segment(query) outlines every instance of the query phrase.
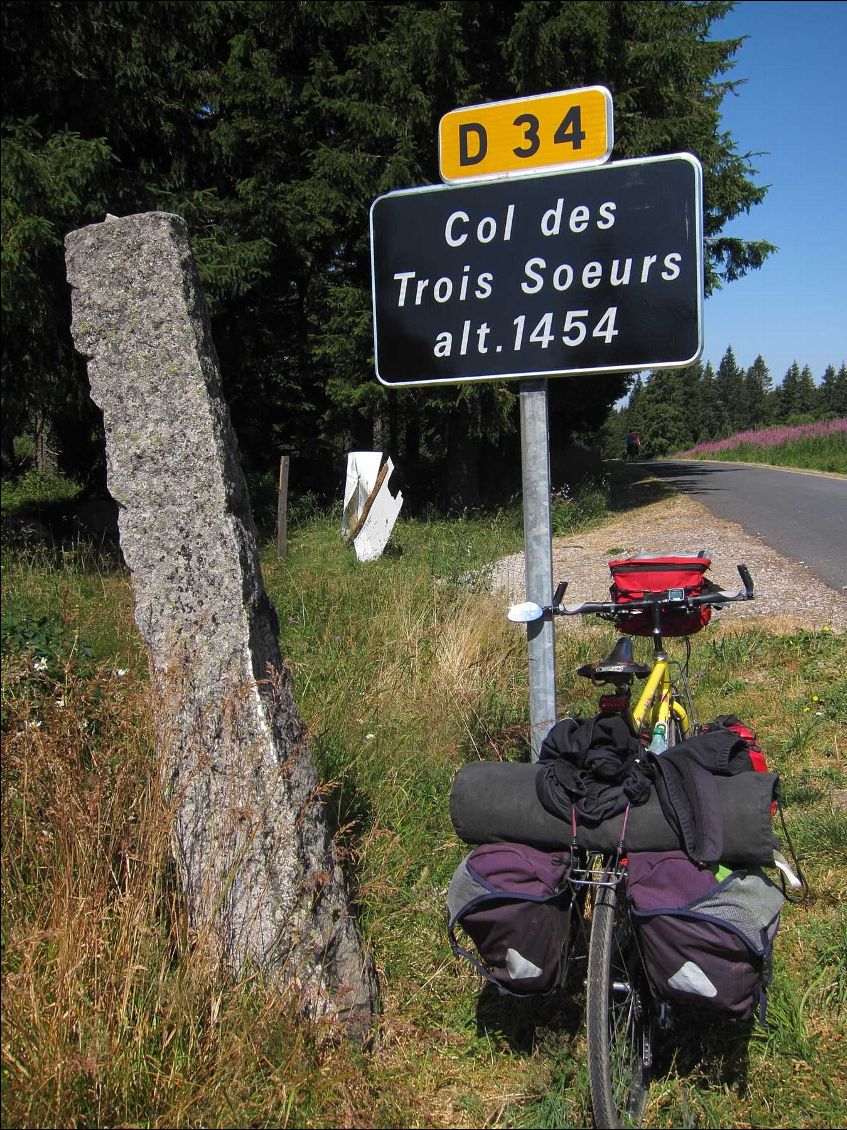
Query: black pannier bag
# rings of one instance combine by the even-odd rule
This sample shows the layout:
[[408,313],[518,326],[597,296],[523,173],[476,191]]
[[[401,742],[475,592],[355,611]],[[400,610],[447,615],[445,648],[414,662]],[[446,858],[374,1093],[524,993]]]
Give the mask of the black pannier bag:
[[627,888],[637,926],[646,970],[659,999],[687,1004],[741,1018],[756,1014],[763,1023],[773,947],[784,899],[783,892],[758,869],[741,870],[713,869],[694,863],[683,851],[628,853]]
[[[568,856],[567,850],[545,851],[520,843],[494,843],[477,846],[456,869],[448,890],[448,935],[453,952],[466,959],[504,994],[519,995],[546,993],[558,987],[565,964],[570,928],[571,893],[566,883]],[[455,928],[460,927],[474,943],[475,953],[459,944]]]
[[[612,601],[621,606],[621,614],[615,621],[619,630],[631,635],[651,636],[653,632],[653,617],[650,611],[627,612],[625,604],[655,597],[667,598],[670,592],[680,598],[699,596],[710,587],[716,587],[704,578],[712,559],[702,554],[698,556],[674,555],[620,559],[608,561],[613,581],[610,590]],[[694,634],[707,625],[711,617],[711,607],[702,605],[689,612],[674,611],[664,613],[662,618],[663,634],[670,637]]]

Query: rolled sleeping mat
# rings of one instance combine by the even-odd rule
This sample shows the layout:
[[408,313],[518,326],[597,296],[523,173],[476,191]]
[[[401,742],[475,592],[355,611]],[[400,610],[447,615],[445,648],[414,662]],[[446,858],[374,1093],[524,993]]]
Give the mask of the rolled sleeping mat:
[[[455,775],[450,794],[450,815],[457,836],[467,844],[515,842],[550,850],[571,844],[571,823],[548,812],[537,799],[536,776],[542,767],[536,764],[501,762],[473,762],[462,767]],[[723,814],[724,831],[720,862],[737,866],[774,866],[773,851],[781,847],[772,827],[771,803],[775,798],[777,775],[745,771],[730,777],[715,776]],[[679,836],[665,816],[655,790],[645,804],[630,808],[624,847],[632,851],[662,851],[682,849]],[[590,851],[615,852],[622,827],[622,814],[590,828],[578,822],[578,842]]]

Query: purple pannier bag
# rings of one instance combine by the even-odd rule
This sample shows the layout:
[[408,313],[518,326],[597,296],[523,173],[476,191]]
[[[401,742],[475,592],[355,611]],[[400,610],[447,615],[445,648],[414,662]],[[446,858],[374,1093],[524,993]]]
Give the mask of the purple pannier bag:
[[628,853],[627,887],[639,933],[645,968],[659,998],[743,1018],[755,1012],[763,1022],[773,945],[785,896],[759,869],[733,871],[719,881],[710,868],[696,864],[682,851]]
[[[481,844],[463,860],[454,873],[448,892],[448,936],[454,953],[465,958],[504,994],[521,995],[547,993],[558,987],[566,959],[570,925],[570,891],[565,882],[569,858],[567,850],[545,851],[520,843]],[[460,926],[475,944],[476,956],[457,942],[456,927]]]

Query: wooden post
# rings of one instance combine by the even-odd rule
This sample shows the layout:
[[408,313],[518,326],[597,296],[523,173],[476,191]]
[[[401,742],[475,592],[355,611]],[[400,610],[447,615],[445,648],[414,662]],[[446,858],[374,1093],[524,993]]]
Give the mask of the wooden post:
[[287,504],[289,461],[289,456],[285,455],[280,458],[277,522],[277,552],[279,557],[285,556],[287,551]]

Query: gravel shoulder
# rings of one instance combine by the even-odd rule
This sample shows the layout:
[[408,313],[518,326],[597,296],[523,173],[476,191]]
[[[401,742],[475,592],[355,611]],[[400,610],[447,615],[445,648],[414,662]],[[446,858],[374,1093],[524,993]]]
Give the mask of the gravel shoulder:
[[[807,568],[784,558],[739,525],[719,519],[703,505],[686,496],[676,495],[615,517],[586,532],[570,538],[553,538],[553,586],[561,580],[568,580],[567,600],[607,600],[610,579],[607,562],[611,557],[642,553],[656,554],[708,552],[713,562],[708,576],[722,587],[737,589],[740,585],[736,564],[745,562],[755,582],[755,600],[727,606],[717,614],[723,623],[767,623],[769,630],[790,632],[799,628],[847,632],[847,597],[816,579]],[[491,588],[504,593],[510,603],[525,598],[524,554],[514,554],[500,560],[495,567]]]

